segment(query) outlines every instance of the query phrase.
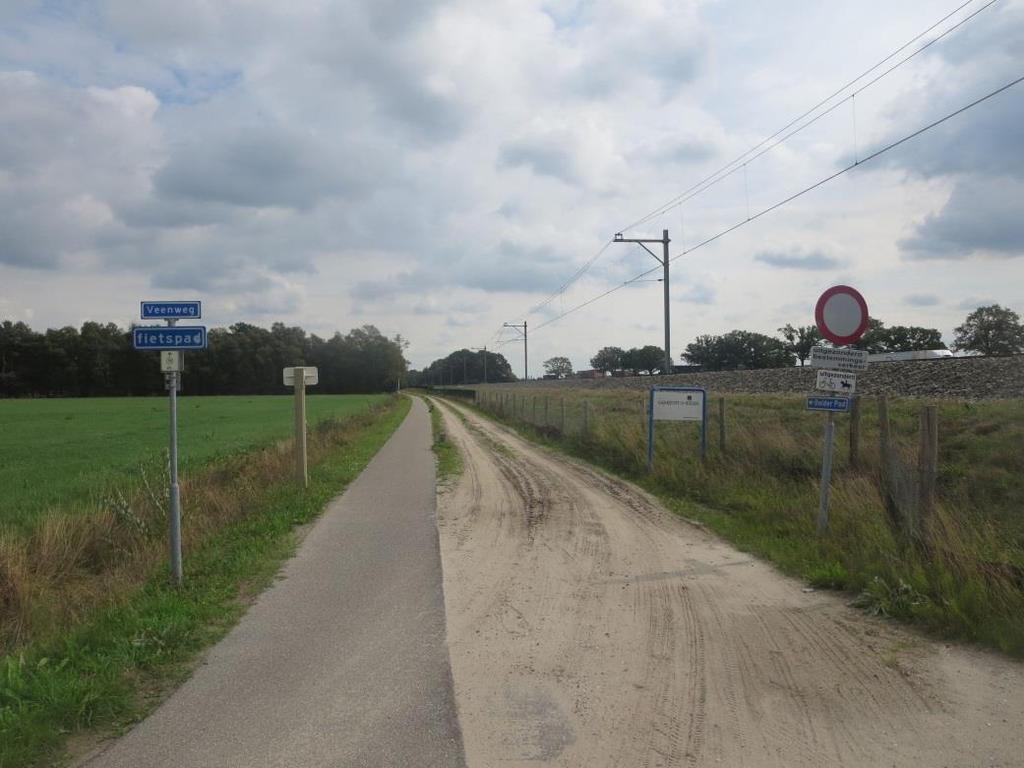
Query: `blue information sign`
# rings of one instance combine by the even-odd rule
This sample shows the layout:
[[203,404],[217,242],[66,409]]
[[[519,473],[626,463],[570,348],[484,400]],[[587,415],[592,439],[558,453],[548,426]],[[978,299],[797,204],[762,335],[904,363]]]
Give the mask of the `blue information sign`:
[[844,397],[829,397],[809,396],[807,399],[807,409],[810,410],[832,412],[848,412],[850,409],[850,398]]
[[201,319],[201,301],[141,301],[141,319],[162,319],[166,320],[181,319]]
[[168,327],[138,327],[133,329],[133,345],[135,349],[146,350],[191,350],[207,348],[207,329],[203,326],[170,326]]

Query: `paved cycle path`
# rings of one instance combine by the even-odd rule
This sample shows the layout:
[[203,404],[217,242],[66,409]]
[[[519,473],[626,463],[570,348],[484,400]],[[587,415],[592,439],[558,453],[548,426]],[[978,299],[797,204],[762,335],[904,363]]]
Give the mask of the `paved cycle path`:
[[376,768],[465,766],[456,710],[446,637],[441,565],[435,519],[435,474],[428,412],[417,398],[408,417],[356,481],[328,507],[284,569],[283,578],[265,592],[187,682],[135,729],[84,764],[91,768],[257,768],[282,766]]

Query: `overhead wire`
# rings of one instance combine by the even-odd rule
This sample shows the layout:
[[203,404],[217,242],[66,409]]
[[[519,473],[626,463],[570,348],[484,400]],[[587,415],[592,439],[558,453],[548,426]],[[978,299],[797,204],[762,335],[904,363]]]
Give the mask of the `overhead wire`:
[[[953,32],[1000,0],[990,0],[956,23],[839,101],[787,133],[789,129],[875,70],[975,0],[969,0],[885,58],[768,137],[721,168],[651,212],[619,231],[624,233],[666,213],[710,189],[739,171],[745,170],[748,164],[758,159],[833,112],[838,108],[878,82]],[[775,142],[765,146],[777,138]]]
[[[999,1],[990,0],[845,97],[793,130],[786,132],[848,89],[862,80],[977,0],[967,0],[879,61],[745,152],[664,204],[618,231],[624,233],[663,214],[701,194],[742,169],[745,175],[747,165],[801,132],[882,79]],[[615,241],[614,238],[607,241],[554,292],[526,312],[527,316],[537,313],[559,297],[564,297],[566,290],[586,274]],[[584,305],[575,307],[535,327],[540,328],[592,302],[588,300]],[[604,296],[634,282],[634,278],[600,295]],[[749,216],[749,200],[747,221],[751,221],[768,211],[763,211],[753,217]],[[640,276],[646,276],[658,268],[652,268]],[[854,166],[858,164],[855,151]]]
[[601,248],[553,293],[535,306],[528,310],[527,315],[534,314],[552,301],[562,295],[572,284],[586,273],[590,268],[605,252],[613,243],[614,239],[610,239],[603,244]]
[[[712,243],[771,212],[776,210],[856,168],[867,163],[934,128],[1011,88],[1024,81],[1024,74],[977,99],[916,130],[825,177],[729,227],[670,257],[670,263]],[[643,272],[573,307],[559,315],[535,326],[534,332],[554,323],[661,269],[660,265]]]
[[[618,231],[626,232],[671,210],[729,177],[741,168],[746,172],[746,166],[750,163],[832,112],[837,107],[890,73],[998,1],[991,0],[926,44],[847,97],[764,149],[758,151],[805,118],[892,59],[975,1],[967,0],[879,61],[754,146],[658,208]],[[600,249],[550,295],[526,311],[527,316],[537,313],[557,298],[564,297],[565,292],[589,270],[614,242],[612,238],[603,244]]]

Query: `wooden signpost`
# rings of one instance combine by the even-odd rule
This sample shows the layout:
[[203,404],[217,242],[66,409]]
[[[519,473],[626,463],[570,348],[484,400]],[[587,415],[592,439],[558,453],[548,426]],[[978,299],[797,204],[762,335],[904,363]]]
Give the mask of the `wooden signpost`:
[[306,424],[305,391],[306,385],[318,385],[318,368],[307,366],[305,367],[290,367],[284,368],[283,375],[284,385],[294,387],[295,395],[295,450],[296,472],[297,479],[302,483],[304,487],[308,487],[307,436]]

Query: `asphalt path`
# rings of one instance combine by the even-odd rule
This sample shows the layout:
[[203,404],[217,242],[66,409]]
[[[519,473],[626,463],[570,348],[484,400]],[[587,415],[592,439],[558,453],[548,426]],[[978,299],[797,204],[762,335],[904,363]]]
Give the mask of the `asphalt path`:
[[261,596],[236,627],[210,654],[193,676],[146,720],[85,764],[90,768],[250,768],[288,766],[347,768],[465,766],[446,638],[441,564],[435,516],[435,474],[428,412],[417,398],[408,417],[358,479],[331,505],[311,530],[279,581]]

